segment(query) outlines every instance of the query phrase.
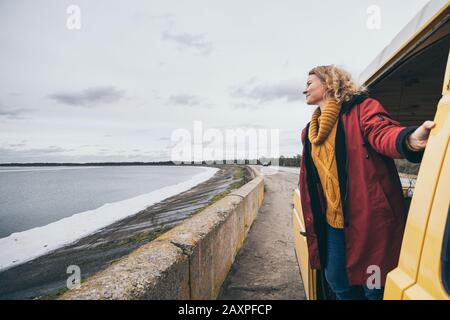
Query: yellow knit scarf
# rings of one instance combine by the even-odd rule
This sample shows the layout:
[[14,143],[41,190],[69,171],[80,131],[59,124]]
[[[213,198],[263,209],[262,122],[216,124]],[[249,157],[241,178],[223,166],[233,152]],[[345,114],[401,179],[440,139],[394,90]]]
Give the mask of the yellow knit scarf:
[[335,155],[335,141],[337,126],[337,121],[341,106],[335,99],[326,101],[322,115],[319,107],[313,113],[308,136],[312,144],[311,155],[319,176],[326,200],[326,220],[328,224],[335,228],[343,228],[344,224],[343,213],[340,198],[340,191],[336,160]]
[[[339,113],[341,108],[341,104],[338,104],[335,99],[328,99],[324,107],[324,110],[322,114],[319,106],[314,112],[310,123],[309,134],[309,140],[314,144],[318,145],[323,143],[326,139],[330,133],[338,118]],[[320,127],[319,129],[318,117],[320,116]]]

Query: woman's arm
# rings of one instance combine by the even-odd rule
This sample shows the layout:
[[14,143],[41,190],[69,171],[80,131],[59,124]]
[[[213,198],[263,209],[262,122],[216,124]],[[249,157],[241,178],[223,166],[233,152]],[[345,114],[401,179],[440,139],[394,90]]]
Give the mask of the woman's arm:
[[360,108],[361,125],[365,136],[374,150],[383,155],[396,159],[400,159],[404,158],[411,162],[417,163],[421,161],[429,134],[430,130],[434,126],[434,122],[430,121],[426,121],[422,126],[413,126],[405,127],[391,117],[381,104],[376,99],[369,98],[361,103]]

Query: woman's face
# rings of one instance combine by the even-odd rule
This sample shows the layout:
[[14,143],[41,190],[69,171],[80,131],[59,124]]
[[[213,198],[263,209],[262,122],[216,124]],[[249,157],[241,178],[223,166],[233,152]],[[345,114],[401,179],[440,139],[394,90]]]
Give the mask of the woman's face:
[[320,79],[314,74],[308,76],[306,87],[303,93],[306,97],[306,103],[309,105],[317,105],[324,99],[325,87],[322,83]]

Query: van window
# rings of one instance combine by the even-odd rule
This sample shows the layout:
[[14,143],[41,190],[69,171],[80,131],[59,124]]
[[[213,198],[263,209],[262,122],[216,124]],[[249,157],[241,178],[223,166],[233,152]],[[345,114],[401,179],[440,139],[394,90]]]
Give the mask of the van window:
[[450,205],[449,205],[446,224],[443,241],[442,250],[442,255],[441,259],[442,263],[442,281],[446,291],[450,296]]

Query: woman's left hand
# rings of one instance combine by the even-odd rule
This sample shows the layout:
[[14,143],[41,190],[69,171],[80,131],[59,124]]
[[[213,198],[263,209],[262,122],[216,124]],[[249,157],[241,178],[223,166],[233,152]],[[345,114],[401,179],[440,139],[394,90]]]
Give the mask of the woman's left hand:
[[435,127],[435,122],[428,120],[427,120],[411,134],[407,137],[407,142],[412,149],[412,150],[417,151],[422,151],[426,146],[430,132],[433,127]]

